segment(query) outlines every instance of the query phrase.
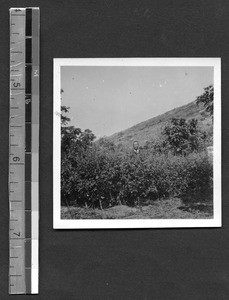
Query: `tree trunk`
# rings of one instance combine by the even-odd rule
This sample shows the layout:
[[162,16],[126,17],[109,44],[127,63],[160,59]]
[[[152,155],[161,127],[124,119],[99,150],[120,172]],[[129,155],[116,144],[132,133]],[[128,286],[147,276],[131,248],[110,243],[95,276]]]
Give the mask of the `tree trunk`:
[[99,199],[100,209],[103,210],[102,203],[101,199],[100,201]]
[[120,199],[120,196],[118,194],[117,199],[118,205],[122,205],[122,203]]
[[109,192],[111,201],[110,205],[113,205],[114,203],[114,199],[110,191]]
[[140,203],[140,198],[138,196],[137,201],[137,203],[140,210],[141,211],[142,211],[142,207]]

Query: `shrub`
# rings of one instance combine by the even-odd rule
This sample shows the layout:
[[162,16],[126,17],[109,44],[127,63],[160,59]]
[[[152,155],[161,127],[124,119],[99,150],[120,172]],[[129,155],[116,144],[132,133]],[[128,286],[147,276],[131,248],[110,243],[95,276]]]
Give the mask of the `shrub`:
[[153,200],[176,196],[182,198],[185,202],[196,201],[194,202],[212,200],[212,188],[213,166],[206,153],[191,153],[185,156],[180,155],[178,156],[171,153],[156,153],[148,149],[141,149],[139,156],[129,150],[114,145],[103,139],[87,146],[83,151],[79,151],[79,147],[70,147],[67,155],[63,156],[61,181],[62,203],[64,205],[68,204],[73,205],[104,208],[120,204],[125,204],[133,207],[140,200],[148,199]]
[[200,130],[198,126],[198,121],[195,119],[191,119],[189,122],[184,119],[173,118],[170,123],[164,128],[163,132],[165,139],[163,142],[163,147],[170,149],[173,154],[186,155],[194,151],[199,151],[204,149],[206,137],[206,133]]
[[185,157],[182,165],[182,169],[180,173],[183,178],[183,183],[180,187],[180,196],[184,202],[205,202],[213,200],[213,167],[212,160],[208,156],[206,152],[203,153],[197,154],[188,155],[190,156],[186,159]]

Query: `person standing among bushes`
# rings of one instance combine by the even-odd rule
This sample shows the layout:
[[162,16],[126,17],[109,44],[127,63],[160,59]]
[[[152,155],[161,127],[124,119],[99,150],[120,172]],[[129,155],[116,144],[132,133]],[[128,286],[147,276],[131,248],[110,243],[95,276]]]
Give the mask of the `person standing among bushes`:
[[139,146],[139,142],[138,141],[134,141],[133,144],[133,150],[136,155],[139,154],[140,151]]

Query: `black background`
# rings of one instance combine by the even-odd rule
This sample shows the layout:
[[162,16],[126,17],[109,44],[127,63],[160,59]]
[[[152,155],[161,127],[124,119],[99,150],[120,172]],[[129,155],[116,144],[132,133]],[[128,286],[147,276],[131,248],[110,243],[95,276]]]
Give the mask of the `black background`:
[[[0,126],[1,130],[0,143],[0,172],[1,176],[0,223],[0,299],[94,299],[183,299],[229,299],[229,213],[228,156],[228,134],[229,122],[228,117],[229,71],[229,4],[228,0],[197,1],[175,0],[135,1],[105,0],[90,1],[82,0],[10,1],[2,0],[0,4],[0,42],[1,66],[0,81],[1,93]],[[213,229],[166,229],[128,230],[53,230],[52,203],[52,152],[53,58],[74,58],[77,57],[222,57],[223,165],[223,228]],[[9,16],[8,8],[14,7],[39,6],[41,15],[41,36],[40,143],[40,290],[38,296],[8,296],[8,127],[9,99]]]

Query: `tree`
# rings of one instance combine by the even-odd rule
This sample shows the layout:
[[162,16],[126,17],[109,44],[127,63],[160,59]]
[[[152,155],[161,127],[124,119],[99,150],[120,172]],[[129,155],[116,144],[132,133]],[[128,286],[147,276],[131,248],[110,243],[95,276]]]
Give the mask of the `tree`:
[[206,110],[210,115],[211,116],[213,116],[214,104],[213,105],[214,95],[214,89],[213,85],[209,85],[208,87],[204,88],[204,93],[201,95],[197,97],[196,102],[198,104],[203,104]]
[[[67,126],[70,119],[66,114],[68,113],[70,108],[65,106],[61,106],[61,202],[68,205],[70,200],[73,195],[75,195],[74,191],[78,176],[77,171],[76,173],[78,163],[81,158],[84,151],[92,146],[92,141],[96,138],[92,131],[88,129],[83,131],[79,128],[72,126]],[[61,96],[64,91],[61,88]]]
[[[61,106],[61,126],[67,125],[67,124],[70,120],[70,118],[65,115],[65,114],[69,112],[70,107],[65,106]],[[62,88],[60,92],[61,94],[61,101],[62,99],[62,93],[64,93],[64,91]]]
[[175,154],[187,154],[187,153],[199,150],[203,145],[206,138],[206,133],[201,131],[198,126],[198,121],[195,119],[191,119],[189,122],[184,119],[173,118],[170,123],[164,128],[163,133],[165,137],[164,146],[171,150]]

